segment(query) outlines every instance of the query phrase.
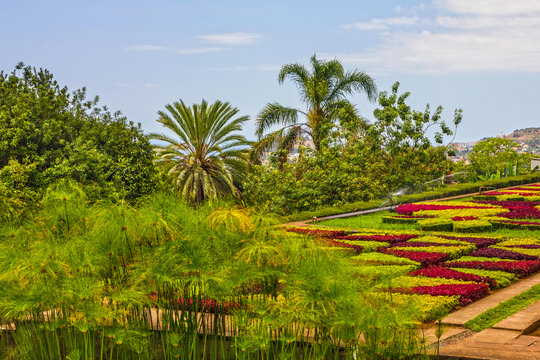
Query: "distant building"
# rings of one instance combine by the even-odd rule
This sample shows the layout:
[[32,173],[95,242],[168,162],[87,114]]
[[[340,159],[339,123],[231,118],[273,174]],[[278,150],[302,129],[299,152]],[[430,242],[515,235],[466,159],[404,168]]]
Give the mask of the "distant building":
[[539,171],[540,169],[540,158],[531,158],[531,170],[535,170],[533,169],[538,168]]

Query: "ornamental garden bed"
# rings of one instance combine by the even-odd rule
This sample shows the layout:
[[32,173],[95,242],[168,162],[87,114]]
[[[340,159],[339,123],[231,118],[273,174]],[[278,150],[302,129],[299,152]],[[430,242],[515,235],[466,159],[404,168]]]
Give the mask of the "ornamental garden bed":
[[416,224],[420,230],[429,231],[452,231],[464,233],[483,232],[501,228],[527,230],[540,230],[540,183],[516,187],[502,191],[492,191],[479,195],[474,196],[472,201],[455,201],[421,202],[401,205],[396,208],[397,215],[384,217],[382,222],[387,223]]
[[[408,299],[420,301],[422,310],[421,319],[427,321],[442,317],[457,307],[464,306],[485,296],[496,289],[504,287],[519,279],[540,271],[540,239],[514,238],[499,235],[489,236],[470,234],[445,233],[413,230],[352,229],[313,226],[306,228],[289,227],[288,231],[314,236],[325,246],[355,250],[344,253],[344,261],[352,261],[358,268],[358,281],[367,281],[375,279],[380,282],[372,291],[390,293],[402,302]],[[510,205],[483,203],[479,205],[467,205],[469,209],[482,211],[493,206],[502,207]],[[438,204],[429,204],[428,211],[436,210]],[[481,226],[488,228],[489,222],[482,220]],[[455,209],[449,205],[444,205],[444,209]],[[510,204],[514,209],[521,204]],[[465,223],[467,220],[453,222]],[[527,206],[539,206],[533,203]],[[433,219],[421,219],[425,221]]]

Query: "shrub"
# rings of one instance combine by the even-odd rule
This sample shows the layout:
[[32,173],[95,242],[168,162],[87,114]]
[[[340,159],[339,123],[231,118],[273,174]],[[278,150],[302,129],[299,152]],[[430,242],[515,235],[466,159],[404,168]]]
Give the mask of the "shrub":
[[424,220],[419,220],[418,222],[418,226],[420,230],[427,231],[452,231],[453,227],[453,223],[451,220],[443,219],[426,219]]
[[486,220],[472,220],[470,221],[462,221],[454,222],[453,226],[454,232],[470,233],[492,231],[492,226],[490,222]]
[[449,259],[449,255],[442,253],[427,252],[417,251],[411,251],[391,249],[384,249],[383,252],[393,255],[407,258],[414,261],[419,262],[422,266],[426,266],[436,264],[440,262],[445,261]]
[[437,296],[460,296],[460,305],[466,305],[471,302],[481,298],[488,294],[489,290],[486,284],[480,283],[482,284],[445,284],[433,286],[419,286],[408,289],[409,292],[417,294],[425,294]]
[[442,266],[456,268],[470,268],[490,270],[499,270],[513,273],[520,277],[527,276],[540,270],[540,261],[534,260],[530,260],[526,261],[486,261],[458,262],[443,263]]
[[494,288],[497,286],[497,282],[493,279],[488,277],[467,273],[443,267],[437,266],[433,266],[422,269],[416,270],[410,273],[409,272],[409,276],[420,276],[437,278],[452,279],[467,281],[480,282],[488,284],[490,288]]
[[488,257],[496,257],[501,259],[520,260],[538,260],[538,257],[519,253],[508,250],[501,249],[497,248],[483,248],[475,251],[470,254],[471,256]]
[[477,275],[487,278],[495,280],[498,288],[505,287],[509,285],[516,280],[517,280],[517,276],[515,274],[503,271],[491,270],[476,269],[470,268],[452,268],[452,270],[456,270],[460,272]]

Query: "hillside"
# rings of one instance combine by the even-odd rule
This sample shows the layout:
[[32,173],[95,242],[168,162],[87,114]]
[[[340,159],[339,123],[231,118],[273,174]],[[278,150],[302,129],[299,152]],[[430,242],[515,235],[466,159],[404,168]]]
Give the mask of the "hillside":
[[510,134],[504,137],[515,141],[523,146],[523,150],[529,152],[538,154],[540,151],[540,128],[528,128],[516,130]]

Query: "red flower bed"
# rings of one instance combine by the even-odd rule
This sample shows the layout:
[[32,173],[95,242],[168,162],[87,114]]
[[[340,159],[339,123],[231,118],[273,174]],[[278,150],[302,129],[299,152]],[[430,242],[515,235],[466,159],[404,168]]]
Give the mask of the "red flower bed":
[[420,242],[401,242],[390,245],[388,248],[397,247],[417,247],[436,246],[453,247],[458,246],[460,246],[456,244],[440,243]]
[[504,191],[500,192],[496,191],[491,191],[483,194],[489,196],[506,195],[525,196],[535,196],[539,194],[536,192],[512,192]]
[[460,268],[470,268],[488,270],[496,270],[510,272],[515,274],[521,277],[527,276],[540,270],[540,261],[536,260],[530,260],[526,261],[481,261],[459,262],[453,262],[440,264],[445,267]]
[[464,241],[475,244],[477,248],[481,248],[493,245],[499,242],[499,240],[491,238],[471,237],[465,237],[449,236],[443,235],[445,236],[439,236],[443,238],[450,239]]
[[510,248],[514,248],[531,249],[540,249],[540,245],[530,244],[524,244],[522,245],[502,245],[505,247]]
[[411,215],[415,212],[423,210],[437,210],[458,209],[486,209],[486,207],[478,206],[470,205],[472,206],[454,205],[448,205],[426,204],[405,204],[399,205],[396,209],[397,213],[405,215]]
[[472,274],[465,273],[443,267],[437,266],[432,266],[426,268],[413,271],[408,275],[415,276],[420,276],[436,278],[454,279],[466,281],[471,281],[484,283],[489,285],[490,288],[493,288],[497,286],[497,282],[493,279],[488,277]]
[[402,242],[418,237],[420,235],[412,234],[405,234],[401,235],[357,235],[335,236],[331,238],[338,239],[354,241],[356,240],[359,241],[370,241],[387,242],[391,243]]
[[322,237],[331,237],[342,236],[346,235],[346,232],[341,230],[337,231],[329,230],[318,229],[302,228],[288,228],[287,231],[292,232]]
[[537,256],[528,255],[515,252],[508,250],[501,249],[495,248],[482,248],[473,252],[468,256],[485,257],[494,257],[503,259],[518,260],[538,260]]
[[[226,302],[218,301],[214,299],[200,299],[200,301],[196,299],[190,298],[185,299],[181,298],[176,300],[170,299],[171,302],[176,306],[178,310],[193,311],[209,313],[228,313],[232,310],[238,309],[245,306],[241,305],[236,302]],[[158,300],[157,293],[153,293],[149,296],[152,301]]]
[[380,249],[380,251],[389,254],[410,259],[411,260],[419,262],[423,267],[436,264],[440,262],[448,260],[449,256],[448,254],[440,253],[425,252],[415,251],[397,250],[389,249]]
[[462,221],[477,220],[478,218],[479,217],[471,216],[457,216],[452,218],[453,221]]
[[475,203],[488,204],[505,207],[505,208],[522,207],[533,207],[539,205],[540,205],[540,202],[536,201],[507,201],[487,200],[483,200],[479,201],[471,201]]
[[483,284],[447,284],[432,286],[417,286],[407,290],[410,292],[416,294],[428,294],[434,296],[460,296],[460,305],[464,305],[481,298],[488,294],[489,290],[487,285],[482,283]]
[[363,247],[359,245],[356,245],[342,242],[334,240],[335,239],[327,239],[323,242],[327,245],[333,247],[340,247],[352,249],[358,253],[362,253]]
[[534,207],[523,206],[521,207],[514,207],[510,208],[510,211],[505,213],[499,214],[496,216],[503,217],[513,219],[540,219],[540,211]]

